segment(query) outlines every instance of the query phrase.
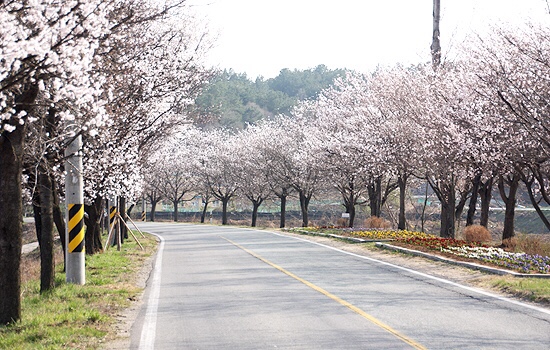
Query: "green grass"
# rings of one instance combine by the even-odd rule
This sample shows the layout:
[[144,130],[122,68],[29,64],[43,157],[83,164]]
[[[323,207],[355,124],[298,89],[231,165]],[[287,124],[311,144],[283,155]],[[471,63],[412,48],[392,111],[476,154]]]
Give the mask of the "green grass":
[[104,253],[86,257],[86,284],[82,286],[65,283],[65,275],[59,268],[56,272],[56,286],[53,290],[43,294],[39,294],[39,281],[34,280],[22,285],[22,320],[12,325],[0,327],[0,349],[97,349],[101,341],[114,336],[113,324],[115,315],[123,308],[128,307],[130,303],[141,291],[133,282],[134,277],[141,268],[145,259],[155,251],[157,243],[154,237],[147,235],[146,238],[138,238],[146,250],[141,250],[133,240],[127,240],[120,251],[112,248]]
[[544,304],[550,305],[550,279],[524,278],[502,277],[492,279],[490,283],[492,287],[494,287],[500,290],[523,298],[532,301]]

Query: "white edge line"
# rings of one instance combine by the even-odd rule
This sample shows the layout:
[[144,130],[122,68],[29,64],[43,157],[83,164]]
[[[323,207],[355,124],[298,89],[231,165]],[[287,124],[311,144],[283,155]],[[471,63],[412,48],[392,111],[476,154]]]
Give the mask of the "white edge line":
[[160,239],[160,243],[152,273],[153,278],[151,283],[150,290],[144,322],[142,329],[139,350],[145,350],[154,349],[156,333],[157,313],[159,303],[162,262],[164,243],[165,242],[164,238],[156,234],[152,233],[152,234]]
[[349,252],[336,248],[320,243],[301,238],[269,231],[262,231],[265,232],[269,232],[275,235],[286,237],[314,244],[349,255],[395,268],[430,279],[457,287],[476,293],[519,306],[531,309],[545,314],[550,315],[550,310],[525,303],[504,297],[488,292],[475,288],[466,286],[461,284],[437,277],[424,273],[404,267],[383,261]]

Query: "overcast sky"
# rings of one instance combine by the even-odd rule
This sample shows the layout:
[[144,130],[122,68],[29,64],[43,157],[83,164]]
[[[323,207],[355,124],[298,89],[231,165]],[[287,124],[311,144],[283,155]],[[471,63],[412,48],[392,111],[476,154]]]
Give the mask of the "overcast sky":
[[[215,48],[209,54],[209,64],[221,68],[231,68],[240,73],[245,72],[251,78],[261,75],[266,78],[275,77],[282,68],[298,69],[308,69],[323,63],[332,69],[347,68],[363,71],[370,71],[378,65],[392,65],[398,62],[408,64],[429,61],[432,30],[432,0],[278,0],[189,0],[200,17],[208,22],[212,32],[217,33],[218,37]],[[502,21],[513,24],[524,22],[530,19],[536,21],[550,21],[549,9],[546,0],[441,0],[441,38],[443,55],[452,55],[452,47],[460,43],[467,34]]]

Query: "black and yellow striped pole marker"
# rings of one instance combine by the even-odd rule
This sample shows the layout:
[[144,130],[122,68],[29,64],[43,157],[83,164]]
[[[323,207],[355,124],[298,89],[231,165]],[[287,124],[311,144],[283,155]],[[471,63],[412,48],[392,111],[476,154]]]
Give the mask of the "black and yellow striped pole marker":
[[66,172],[65,182],[65,186],[67,209],[67,227],[65,235],[66,249],[66,283],[85,285],[85,253],[84,230],[84,218],[82,164],[82,137],[78,135],[79,127],[72,122],[67,122],[66,129],[76,135],[67,146],[65,150],[65,168]]
[[69,235],[68,246],[68,253],[79,253],[85,251],[84,236],[84,204],[68,204],[69,217],[68,226]]
[[109,215],[109,223],[110,223],[109,227],[111,228],[113,226],[115,219],[117,211],[117,207],[115,206],[110,206]]
[[111,236],[111,241],[107,243],[113,246],[116,245],[120,248],[120,233],[118,227],[114,226],[117,225],[117,217],[118,209],[116,205],[116,197],[115,199],[108,201],[110,202],[109,213],[109,220],[110,224],[109,226],[110,232],[112,232],[115,234]]
[[141,220],[144,222],[146,222],[146,202],[145,195],[143,195],[142,198],[142,213]]

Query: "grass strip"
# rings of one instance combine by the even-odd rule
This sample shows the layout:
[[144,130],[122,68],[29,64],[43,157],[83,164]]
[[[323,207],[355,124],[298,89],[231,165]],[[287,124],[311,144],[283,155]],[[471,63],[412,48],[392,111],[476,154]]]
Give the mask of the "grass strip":
[[117,314],[131,303],[142,291],[135,283],[138,273],[142,268],[145,260],[155,252],[157,245],[155,237],[146,234],[146,238],[139,238],[145,250],[141,250],[134,240],[127,240],[120,251],[113,247],[104,253],[86,256],[86,284],[82,286],[65,283],[65,275],[62,271],[62,266],[58,266],[56,273],[56,287],[47,293],[39,294],[40,282],[36,277],[22,285],[22,318],[20,322],[7,326],[0,326],[0,349],[96,349],[106,340],[114,338],[116,330],[113,326]]
[[516,278],[509,276],[492,279],[490,283],[492,287],[496,288],[502,291],[518,296],[527,300],[543,304],[550,306],[550,279],[522,278]]

